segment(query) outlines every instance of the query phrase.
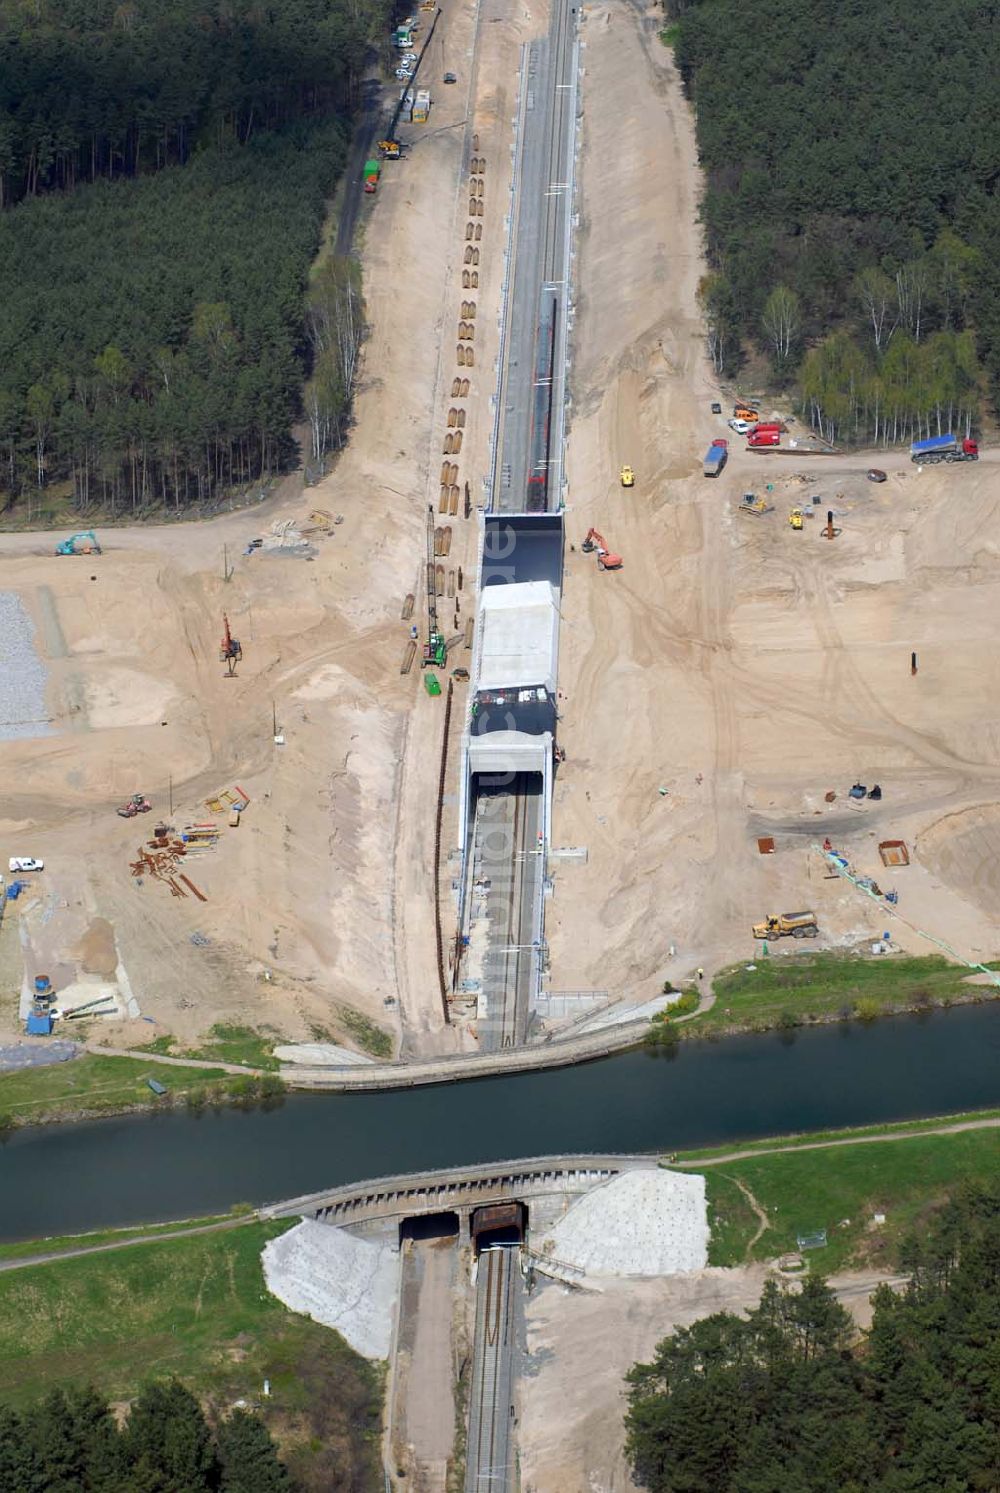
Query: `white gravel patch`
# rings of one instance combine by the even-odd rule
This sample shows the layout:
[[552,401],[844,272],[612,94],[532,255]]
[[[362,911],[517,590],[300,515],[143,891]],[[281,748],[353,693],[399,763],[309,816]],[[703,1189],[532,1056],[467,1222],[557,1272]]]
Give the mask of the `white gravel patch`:
[[546,1237],[540,1252],[595,1276],[664,1276],[699,1270],[706,1267],[709,1236],[704,1176],[649,1169],[625,1172],[576,1201]]
[[267,1288],[290,1309],[338,1331],[357,1352],[369,1359],[385,1359],[389,1355],[398,1281],[398,1252],[388,1245],[369,1242],[340,1229],[311,1220],[306,1220],[266,1245],[261,1256]]
[[651,1020],[653,1016],[680,999],[682,992],[677,991],[670,994],[661,994],[646,1001],[635,1004],[616,1004],[605,1009],[577,1026],[575,1030],[580,1033],[598,1030],[642,1019]]
[[317,1042],[281,1045],[274,1048],[274,1055],[282,1062],[315,1066],[353,1066],[373,1063],[372,1057],[335,1044]]
[[0,740],[37,737],[52,734],[48,721],[45,701],[47,672],[35,648],[35,628],[21,599],[16,593],[0,591]]

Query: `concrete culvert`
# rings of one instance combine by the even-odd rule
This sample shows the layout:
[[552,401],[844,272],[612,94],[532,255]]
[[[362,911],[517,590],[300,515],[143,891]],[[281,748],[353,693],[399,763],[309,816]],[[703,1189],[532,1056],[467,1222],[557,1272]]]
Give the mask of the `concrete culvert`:
[[399,1240],[401,1246],[405,1240],[425,1240],[458,1238],[460,1231],[459,1215],[451,1210],[417,1216],[401,1220],[399,1227]]
[[452,437],[452,454],[458,454],[461,450],[463,437],[461,431],[456,431]]
[[478,153],[479,149],[479,137],[478,133],[473,134],[472,147],[473,152]]
[[470,274],[470,288],[478,289],[479,285],[479,280],[478,271],[472,271]]
[[477,200],[474,195],[469,198],[469,216],[477,214]]
[[473,262],[474,250],[471,245],[467,245],[464,252],[464,260],[465,264],[469,264]]
[[478,248],[474,248],[472,262],[475,266],[479,266],[479,260],[480,252]]
[[447,423],[449,428],[454,428],[457,423],[458,410],[453,407],[448,410]]
[[445,438],[443,450],[447,454],[453,454],[453,438],[451,434],[448,434]]
[[442,484],[446,484],[450,482],[450,463],[446,462],[442,463],[440,480]]
[[470,381],[467,379],[461,379],[460,397],[465,398],[469,395],[470,385]]
[[465,348],[460,344],[457,348],[457,362],[459,366],[465,366]]
[[467,290],[470,286],[470,271],[467,269],[463,269],[462,274],[462,288]]
[[459,398],[461,394],[461,379],[456,376],[453,380],[451,391],[451,398]]
[[468,223],[466,227],[466,240],[468,241],[473,238],[474,226],[472,223]]
[[466,419],[466,413],[463,409],[456,412],[456,422],[459,430],[464,430]]
[[474,231],[474,237],[476,242],[480,242],[482,235],[482,223],[476,223]]
[[483,198],[484,194],[484,182],[480,179],[477,185],[477,195],[479,199]]
[[467,315],[470,320],[474,320],[476,316],[476,302],[471,300],[468,304],[468,308]]
[[489,1247],[502,1244],[519,1244],[523,1239],[528,1225],[528,1208],[523,1202],[514,1201],[480,1207],[473,1210],[470,1223],[473,1241],[476,1254]]
[[474,354],[473,349],[470,345],[466,350],[465,363],[468,368],[474,366]]

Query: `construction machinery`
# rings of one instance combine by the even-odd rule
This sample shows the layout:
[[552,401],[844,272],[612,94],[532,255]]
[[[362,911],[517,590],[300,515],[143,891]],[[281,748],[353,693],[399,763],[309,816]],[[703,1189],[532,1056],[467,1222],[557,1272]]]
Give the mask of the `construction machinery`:
[[635,478],[633,470],[630,465],[626,464],[621,467],[620,474],[620,480],[622,488],[632,488],[635,484]]
[[377,147],[380,158],[388,160],[399,160],[401,153],[400,143],[395,140],[385,139],[377,142]]
[[220,645],[220,661],[227,664],[227,676],[231,677],[235,674],[236,666],[242,659],[242,650],[240,642],[232,636],[227,615],[223,613],[224,633]]
[[101,554],[101,547],[94,531],[84,531],[73,535],[69,538],[58,543],[55,551],[55,555],[78,555]]
[[590,527],[581,547],[586,554],[596,552],[599,570],[619,570],[623,564],[623,558],[619,555],[610,551],[604,538],[595,528]]
[[740,512],[753,516],[763,516],[773,511],[773,504],[768,503],[766,499],[753,493],[744,493],[739,508]]
[[804,519],[802,508],[796,507],[791,510],[788,518],[789,526],[796,531],[802,531]]
[[764,921],[753,925],[753,939],[764,940],[789,936],[796,938],[815,938],[819,932],[815,914],[811,910],[777,915],[768,915]]
[[132,818],[139,814],[151,811],[152,805],[143,794],[135,794],[124,804],[117,809],[117,814],[124,818]]

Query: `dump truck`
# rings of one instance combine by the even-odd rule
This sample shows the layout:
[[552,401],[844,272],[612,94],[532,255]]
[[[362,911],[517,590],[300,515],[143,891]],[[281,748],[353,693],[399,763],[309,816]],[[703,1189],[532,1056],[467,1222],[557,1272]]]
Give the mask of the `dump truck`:
[[815,914],[811,910],[777,915],[768,915],[764,921],[753,925],[752,933],[755,939],[764,940],[789,936],[796,938],[815,938],[819,932]]
[[373,194],[376,190],[378,181],[380,177],[380,169],[379,162],[374,159],[370,159],[365,163],[364,172],[364,192]]
[[976,441],[968,437],[960,440],[952,433],[913,442],[910,449],[911,462],[922,464],[935,464],[940,462],[975,461],[979,459],[979,449]]
[[703,470],[705,477],[716,477],[720,474],[728,459],[728,442],[724,439],[718,438],[712,442],[704,459]]

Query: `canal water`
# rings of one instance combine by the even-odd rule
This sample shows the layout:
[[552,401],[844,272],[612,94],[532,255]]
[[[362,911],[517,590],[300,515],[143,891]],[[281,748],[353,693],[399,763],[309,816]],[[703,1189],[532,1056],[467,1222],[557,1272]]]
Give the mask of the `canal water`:
[[0,1239],[11,1240],[223,1211],[236,1202],[259,1204],[379,1175],[553,1153],[665,1151],[814,1129],[866,1124],[1000,1105],[1000,1002],[906,1018],[684,1044],[672,1060],[637,1051],[575,1068],[374,1094],[291,1096],[273,1112],[224,1109],[196,1115],[184,1111],[15,1131],[0,1149]]

